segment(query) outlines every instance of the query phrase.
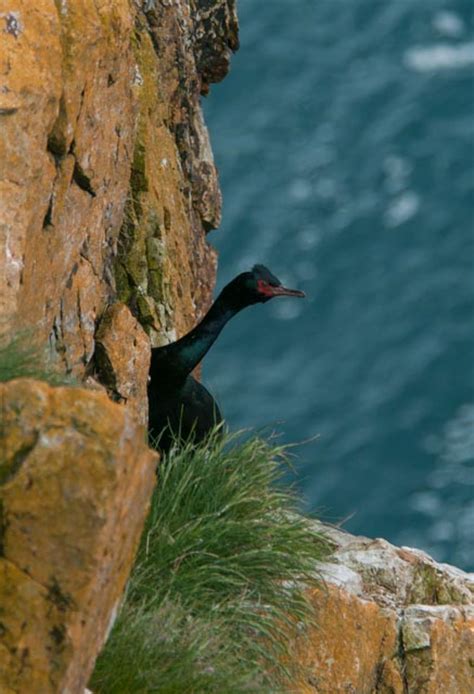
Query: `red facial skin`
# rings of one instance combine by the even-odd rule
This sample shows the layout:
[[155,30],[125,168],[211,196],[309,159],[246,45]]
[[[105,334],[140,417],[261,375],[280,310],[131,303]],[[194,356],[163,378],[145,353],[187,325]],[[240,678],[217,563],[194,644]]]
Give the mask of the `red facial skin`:
[[265,281],[261,279],[257,281],[257,286],[258,292],[264,295],[265,296],[272,296],[274,295],[273,291],[273,287],[272,287],[265,282]]
[[299,290],[294,290],[286,288],[280,285],[278,286],[272,286],[260,279],[261,280],[257,280],[257,288],[258,292],[265,296],[271,297],[278,296],[290,296],[302,298],[305,297],[305,293]]

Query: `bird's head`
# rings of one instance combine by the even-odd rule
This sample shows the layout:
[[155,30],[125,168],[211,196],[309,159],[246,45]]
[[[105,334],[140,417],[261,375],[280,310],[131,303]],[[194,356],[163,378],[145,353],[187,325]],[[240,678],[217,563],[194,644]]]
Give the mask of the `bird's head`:
[[306,295],[302,291],[284,287],[275,275],[273,275],[264,265],[255,265],[251,271],[245,272],[239,275],[229,284],[225,288],[223,292],[228,302],[240,308],[253,304],[266,302],[273,298],[281,296],[286,296],[303,298]]

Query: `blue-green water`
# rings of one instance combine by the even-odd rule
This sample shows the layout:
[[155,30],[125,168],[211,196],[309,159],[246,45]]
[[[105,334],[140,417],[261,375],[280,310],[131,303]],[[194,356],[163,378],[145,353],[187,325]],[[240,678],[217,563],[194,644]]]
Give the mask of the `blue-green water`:
[[214,87],[205,109],[224,196],[223,227],[209,236],[220,252],[219,287],[257,261],[265,264],[287,284],[306,290],[306,301],[282,299],[244,311],[228,326],[205,361],[205,377],[233,428],[270,426],[282,432],[285,442],[319,437],[299,449],[296,464],[305,507],[331,520],[347,519],[348,530],[423,548],[439,559],[470,568],[474,566],[474,241],[473,217],[474,167],[474,6],[471,1],[413,0],[240,0],[241,48],[224,83]]

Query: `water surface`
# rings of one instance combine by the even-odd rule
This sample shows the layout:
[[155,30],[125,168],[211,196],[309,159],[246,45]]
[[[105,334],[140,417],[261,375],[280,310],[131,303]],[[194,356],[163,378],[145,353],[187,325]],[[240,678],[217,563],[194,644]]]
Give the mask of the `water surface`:
[[318,437],[300,449],[296,463],[304,508],[331,520],[347,519],[345,526],[352,532],[385,537],[396,543],[419,546],[441,560],[474,569],[474,274],[473,194],[474,190],[474,26],[472,2],[434,0],[271,0],[240,0],[241,48],[224,83],[215,87],[204,105],[224,195],[224,222],[209,238],[220,251],[219,288],[240,271],[262,261],[286,284],[306,290],[306,301],[282,299],[244,311],[226,329],[206,360],[205,375],[232,428],[272,426],[289,442]]

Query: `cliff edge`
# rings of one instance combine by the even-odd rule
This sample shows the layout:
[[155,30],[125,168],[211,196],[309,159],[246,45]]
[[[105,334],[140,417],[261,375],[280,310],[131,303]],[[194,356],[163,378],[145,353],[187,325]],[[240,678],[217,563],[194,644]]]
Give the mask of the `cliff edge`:
[[322,587],[310,594],[317,611],[318,627],[293,647],[295,656],[309,674],[297,684],[296,691],[309,694],[332,694],[336,692],[360,694],[468,694],[474,690],[474,576],[449,565],[438,563],[421,550],[405,547],[399,548],[382,539],[359,537],[315,522],[315,530],[324,533],[333,544],[333,552],[327,561],[316,566],[322,580]]

